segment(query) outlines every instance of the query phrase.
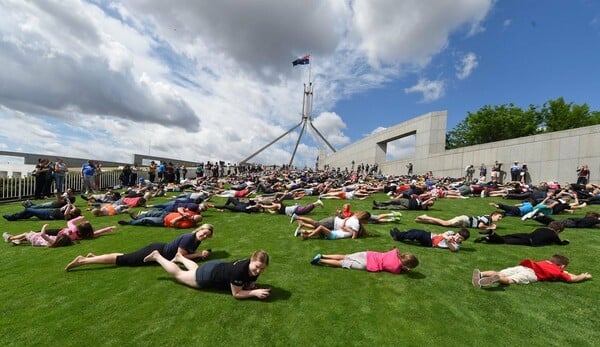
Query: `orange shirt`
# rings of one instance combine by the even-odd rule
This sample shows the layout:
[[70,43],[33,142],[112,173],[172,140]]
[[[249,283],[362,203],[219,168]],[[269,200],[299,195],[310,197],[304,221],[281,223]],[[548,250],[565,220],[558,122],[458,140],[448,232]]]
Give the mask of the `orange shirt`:
[[186,218],[182,218],[174,225],[172,225],[172,221],[176,218],[182,217],[179,212],[174,212],[167,214],[164,219],[164,226],[166,227],[181,228],[185,229],[186,228],[192,228],[197,224],[190,218],[197,214],[187,209],[184,211],[190,216]]

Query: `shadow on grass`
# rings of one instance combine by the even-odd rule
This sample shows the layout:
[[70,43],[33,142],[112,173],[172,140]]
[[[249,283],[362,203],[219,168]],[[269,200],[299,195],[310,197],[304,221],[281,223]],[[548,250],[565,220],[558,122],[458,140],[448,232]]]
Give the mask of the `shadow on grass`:
[[497,285],[499,286],[487,287],[482,287],[483,290],[491,292],[503,292],[510,286],[508,285]]
[[223,250],[212,250],[211,248],[211,254],[208,260],[212,260],[225,259],[229,257],[230,255],[227,251]]
[[411,279],[415,279],[420,280],[425,279],[427,276],[424,274],[413,270],[408,272],[405,275]]
[[473,247],[469,247],[461,246],[460,248],[460,252],[476,252],[477,250],[477,249]]
[[[258,284],[259,288],[270,288],[270,294],[269,298],[265,300],[261,300],[255,299],[253,300],[263,301],[274,302],[272,301],[289,300],[291,297],[291,292],[282,288],[262,283]],[[209,293],[222,295],[231,296],[230,290],[223,290],[212,288],[202,289],[196,288],[192,288],[199,291]],[[162,281],[169,281],[182,286],[187,286],[176,281],[173,277],[166,276],[162,276],[157,278],[157,280]]]

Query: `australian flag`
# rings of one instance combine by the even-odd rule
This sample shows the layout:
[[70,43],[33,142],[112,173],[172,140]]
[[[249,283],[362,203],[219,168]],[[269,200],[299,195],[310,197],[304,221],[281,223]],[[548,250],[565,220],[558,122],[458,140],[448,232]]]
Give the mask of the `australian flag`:
[[306,55],[302,57],[300,57],[292,62],[293,66],[300,65],[305,65],[310,63],[309,61],[310,55]]

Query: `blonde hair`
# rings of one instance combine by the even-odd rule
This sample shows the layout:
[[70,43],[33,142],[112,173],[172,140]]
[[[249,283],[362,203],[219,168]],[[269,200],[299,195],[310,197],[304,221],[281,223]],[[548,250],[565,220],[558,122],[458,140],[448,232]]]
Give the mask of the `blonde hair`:
[[213,236],[214,232],[214,226],[212,224],[206,223],[201,225],[194,231],[196,232],[203,228],[208,229],[210,233],[210,236]]

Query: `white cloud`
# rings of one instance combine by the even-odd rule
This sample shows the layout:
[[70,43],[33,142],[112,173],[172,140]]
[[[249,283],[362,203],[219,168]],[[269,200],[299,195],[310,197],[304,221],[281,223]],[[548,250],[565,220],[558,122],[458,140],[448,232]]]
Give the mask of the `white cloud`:
[[448,44],[448,38],[450,33],[466,25],[470,27],[466,35],[473,35],[482,30],[479,23],[483,20],[493,4],[492,0],[476,1],[467,0],[451,1],[423,0],[380,0],[378,1],[358,1],[354,3],[354,34],[360,38],[359,47],[365,51],[370,63],[376,67],[381,63],[408,63],[423,66],[427,64],[433,55],[443,50]]
[[511,25],[512,24],[512,20],[510,19],[506,19],[505,21],[504,19],[503,26],[504,28],[505,26],[505,28]]
[[422,93],[423,97],[422,102],[429,102],[434,101],[442,97],[445,93],[445,82],[440,80],[432,81],[425,79],[420,79],[417,84],[409,88],[404,89],[405,93]]
[[[450,34],[479,26],[491,8],[493,0],[427,1],[408,0],[400,2],[389,0],[347,2],[334,0],[280,1],[138,1],[84,2],[75,0],[35,2],[1,1],[0,42],[0,117],[4,120],[0,132],[0,146],[15,150],[128,161],[133,153],[147,153],[184,159],[239,161],[297,124],[302,110],[302,83],[307,77],[307,67],[291,68],[291,61],[304,53],[312,53],[312,79],[315,85],[314,124],[334,147],[350,144],[343,116],[330,112],[338,101],[382,86],[410,71],[417,71],[448,46]],[[287,162],[297,137],[295,131],[256,158],[277,163]],[[423,93],[426,102],[443,96],[444,82],[423,80],[413,89]],[[319,144],[308,141],[298,148],[298,162],[313,163]]]
[[470,52],[461,57],[460,61],[455,67],[457,71],[456,75],[459,79],[463,80],[470,76],[474,69],[478,66],[478,62],[477,57],[473,52]]

